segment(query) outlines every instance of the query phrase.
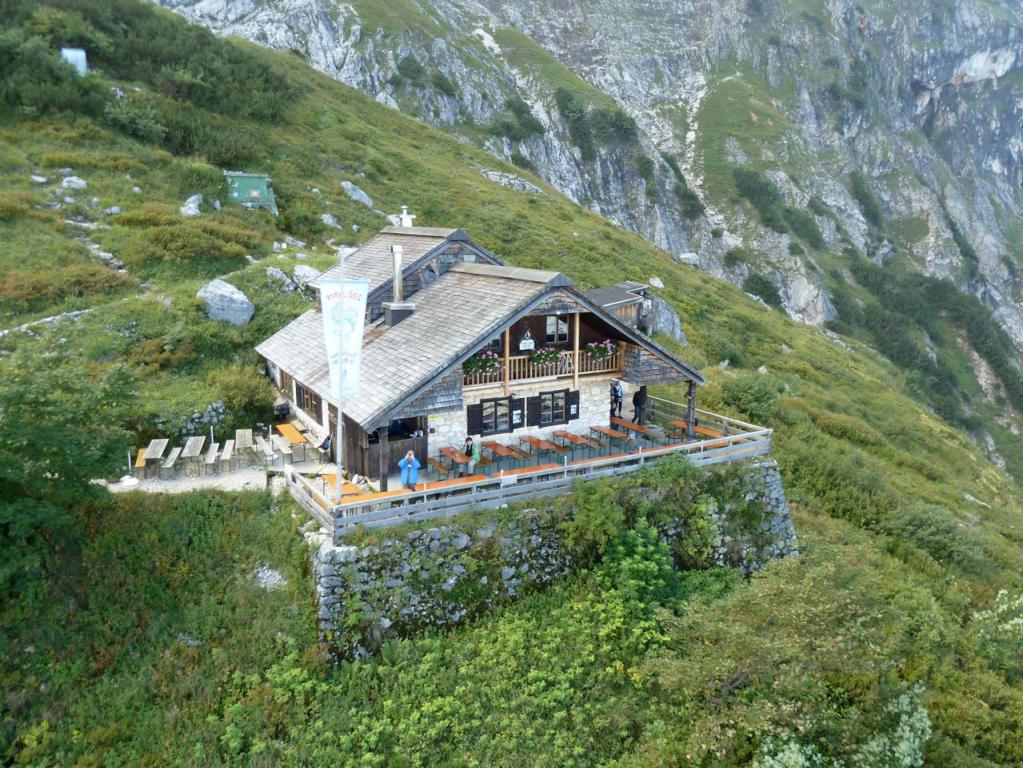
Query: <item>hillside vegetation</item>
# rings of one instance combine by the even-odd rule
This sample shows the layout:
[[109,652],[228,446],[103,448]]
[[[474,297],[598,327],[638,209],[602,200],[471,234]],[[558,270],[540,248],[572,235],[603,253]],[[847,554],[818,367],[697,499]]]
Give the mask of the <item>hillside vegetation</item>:
[[[68,310],[85,314],[0,337],[0,531],[3,709],[0,754],[18,764],[377,765],[919,765],[1009,766],[1023,761],[1023,559],[1019,488],[958,429],[917,399],[928,384],[850,337],[798,325],[736,288],[685,266],[543,186],[543,194],[520,193],[492,184],[481,173],[494,159],[317,74],[295,57],[215,37],[136,0],[49,0],[6,4],[0,12],[0,274],[0,318],[5,329]],[[393,644],[375,661],[328,667],[316,646],[311,582],[296,510],[261,493],[112,498],[90,480],[123,474],[126,451],[158,434],[177,437],[217,400],[229,404],[219,434],[268,416],[269,389],[257,376],[253,345],[309,305],[265,272],[331,264],[335,245],[360,242],[387,222],[342,192],[344,180],[358,184],[384,212],[406,203],[424,225],[459,226],[511,264],[564,271],[582,287],[659,276],[691,343],[677,351],[708,374],[700,405],[771,425],[804,554],[744,582],[728,571],[671,575],[666,556],[646,534],[609,524],[605,556],[588,571],[447,634]],[[194,292],[215,275],[243,289],[257,307],[252,323],[236,328],[207,320]],[[222,169],[269,172],[280,208],[279,218],[227,205]],[[596,528],[615,518],[613,485],[582,500]],[[86,46],[95,72],[81,79],[54,52],[64,43]],[[287,576],[287,588],[267,593],[252,585],[251,573],[265,561]],[[918,290],[910,279],[884,286],[864,265],[856,293]],[[183,217],[177,210],[195,192],[205,195],[200,217]],[[996,370],[1003,341],[975,332]],[[952,320],[905,306],[938,334]],[[84,190],[62,188],[62,168],[88,183]],[[125,266],[114,270],[96,252],[109,252]],[[985,324],[964,314],[963,329]]]

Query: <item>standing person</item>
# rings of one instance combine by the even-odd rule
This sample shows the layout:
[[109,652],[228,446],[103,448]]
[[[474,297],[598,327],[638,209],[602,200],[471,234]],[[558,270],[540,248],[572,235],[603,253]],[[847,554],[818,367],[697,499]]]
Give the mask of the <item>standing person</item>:
[[633,396],[632,401],[634,411],[633,415],[632,422],[642,425],[644,421],[644,413],[647,400],[645,387],[640,387],[635,392]]
[[401,481],[404,488],[414,491],[416,490],[415,486],[418,479],[418,471],[421,467],[420,463],[415,456],[414,451],[409,450],[404,458],[397,463],[401,471]]
[[617,379],[611,379],[610,385],[611,387],[611,416],[621,416],[624,394],[623,390],[620,383]]
[[466,466],[466,475],[474,474],[475,467],[480,458],[480,449],[471,436],[466,436],[462,452],[466,456],[468,456],[470,460]]

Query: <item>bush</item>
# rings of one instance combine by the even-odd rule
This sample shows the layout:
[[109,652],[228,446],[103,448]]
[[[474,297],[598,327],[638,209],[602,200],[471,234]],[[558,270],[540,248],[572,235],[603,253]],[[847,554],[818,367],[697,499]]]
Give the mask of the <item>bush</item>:
[[397,66],[397,71],[400,76],[414,85],[420,86],[425,84],[426,72],[424,68],[417,59],[410,55],[406,55],[399,62]]
[[780,233],[788,232],[788,228],[784,216],[784,201],[776,186],[759,172],[746,168],[734,168],[733,175],[738,193],[752,204],[758,213],[762,223],[769,228]]
[[877,228],[881,228],[883,224],[883,210],[880,202],[871,188],[865,175],[859,171],[854,171],[850,176],[850,190],[857,202],[863,215],[867,222]]
[[805,255],[806,251],[798,242],[794,241],[790,241],[788,245],[788,251],[790,255],[799,256]]
[[162,143],[167,133],[167,127],[158,121],[156,111],[151,104],[140,98],[129,97],[109,103],[105,109],[105,117],[108,123],[127,135],[148,143]]
[[535,167],[531,161],[517,149],[512,151],[511,161],[515,166],[531,171],[535,171]]
[[686,219],[695,220],[702,216],[705,211],[705,207],[699,197],[688,185],[684,178],[680,176],[675,187],[675,193],[681,206],[683,215]]
[[431,76],[431,84],[441,93],[449,97],[453,97],[457,96],[457,90],[449,78],[443,73],[439,71],[435,71]]
[[120,255],[126,263],[140,265],[151,262],[192,262],[214,270],[225,263],[243,260],[247,249],[254,247],[261,242],[258,233],[232,225],[203,219],[150,227],[132,237]]
[[805,241],[812,247],[816,249],[822,249],[825,245],[822,234],[813,216],[805,211],[791,207],[785,207],[783,214],[785,220],[792,232]]
[[723,263],[726,268],[734,268],[740,265],[744,264],[748,265],[752,263],[753,257],[749,251],[741,247],[734,247],[726,252],[723,257]]
[[506,100],[505,108],[510,115],[498,119],[489,130],[495,135],[504,136],[513,141],[522,141],[534,135],[542,135],[544,131],[543,123],[533,115],[528,105],[521,98],[513,97]]
[[268,379],[257,372],[253,367],[237,364],[211,373],[209,377],[209,383],[216,391],[220,400],[224,402],[235,422],[250,424],[259,421],[268,421],[270,417],[276,395],[273,387]]
[[714,227],[711,231],[711,236],[716,239],[720,239],[724,234],[724,229],[720,227]]
[[587,117],[586,105],[576,94],[564,87],[559,87],[555,93],[555,102],[562,117],[568,125],[571,141],[580,151],[582,161],[589,162],[595,159],[596,153],[593,136]]
[[30,212],[33,201],[30,195],[22,192],[9,191],[7,192],[0,192],[0,222],[9,221],[15,218],[26,214]]
[[772,376],[750,373],[742,373],[726,380],[722,386],[722,399],[725,404],[739,411],[752,421],[758,424],[765,425],[774,419],[778,408],[778,397],[784,390],[784,385]]
[[782,308],[782,302],[780,293],[776,285],[766,276],[761,273],[755,272],[749,275],[744,281],[742,286],[744,291],[760,298],[768,305],[775,308]]
[[881,521],[881,529],[897,540],[909,542],[923,550],[939,562],[960,572],[977,574],[986,569],[989,561],[984,548],[978,537],[967,527],[959,523],[953,513],[945,507],[921,503],[917,503],[908,507],[895,510],[886,518]]

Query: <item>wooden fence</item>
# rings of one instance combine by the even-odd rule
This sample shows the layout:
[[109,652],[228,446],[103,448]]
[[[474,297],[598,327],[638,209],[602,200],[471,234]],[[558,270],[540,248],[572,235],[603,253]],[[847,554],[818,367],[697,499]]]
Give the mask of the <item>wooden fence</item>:
[[[682,444],[639,450],[633,453],[564,464],[560,467],[506,475],[500,474],[475,482],[432,490],[380,497],[342,505],[335,504],[299,473],[286,468],[285,477],[291,494],[326,530],[332,530],[335,543],[357,526],[378,527],[453,515],[475,509],[491,509],[510,504],[567,493],[576,481],[594,479],[638,471],[650,463],[675,454],[686,454],[697,467],[741,461],[768,455],[771,447],[772,430],[699,410],[700,423],[720,426],[727,436]],[[662,416],[666,409],[661,401]]]

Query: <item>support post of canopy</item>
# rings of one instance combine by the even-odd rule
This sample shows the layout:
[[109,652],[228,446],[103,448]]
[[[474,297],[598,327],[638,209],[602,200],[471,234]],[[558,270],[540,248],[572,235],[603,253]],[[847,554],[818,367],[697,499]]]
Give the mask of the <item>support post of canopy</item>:
[[689,439],[693,439],[695,435],[695,423],[696,419],[695,412],[695,403],[696,383],[691,380],[688,384],[686,413],[687,435]]

